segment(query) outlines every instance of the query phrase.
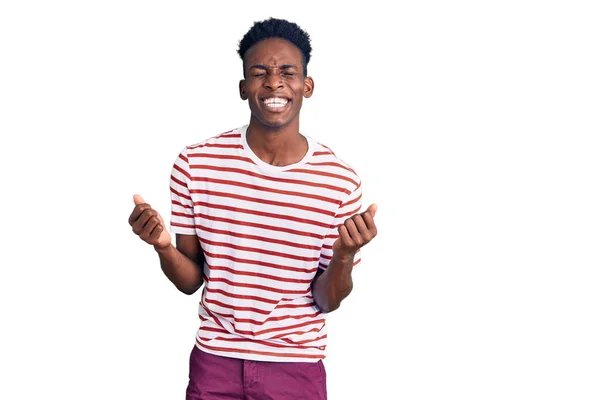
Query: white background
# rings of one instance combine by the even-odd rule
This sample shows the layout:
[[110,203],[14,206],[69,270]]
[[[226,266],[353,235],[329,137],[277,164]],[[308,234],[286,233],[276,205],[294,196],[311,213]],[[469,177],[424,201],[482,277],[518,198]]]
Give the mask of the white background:
[[121,1],[5,1],[0,7],[0,141],[1,185],[0,390],[1,399],[184,399],[188,361],[198,323],[196,313],[199,294],[188,297],[178,292],[162,274],[153,250],[133,235],[127,222],[136,191],[164,215],[169,213],[169,173],[178,152],[187,145],[247,123],[250,113],[236,91],[243,67],[236,53],[237,43],[254,22],[274,15],[296,21],[311,34],[314,50],[309,72],[316,82],[314,97],[303,104],[301,131],[329,146],[362,176],[365,206],[377,201],[379,236],[365,248],[363,264],[355,272],[355,291],[329,319],[328,387],[330,399],[600,399],[600,29],[600,15],[591,1],[426,1],[397,3],[394,8],[381,2],[271,2]]

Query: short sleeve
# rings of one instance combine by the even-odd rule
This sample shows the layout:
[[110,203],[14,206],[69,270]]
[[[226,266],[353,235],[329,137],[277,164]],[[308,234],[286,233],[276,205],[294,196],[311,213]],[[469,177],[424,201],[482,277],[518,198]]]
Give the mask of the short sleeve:
[[189,161],[187,155],[187,148],[184,148],[175,161],[172,169],[170,181],[171,203],[171,232],[176,234],[195,235],[196,233],[194,221],[194,208],[189,188],[191,180]]
[[[321,251],[319,263],[319,268],[324,270],[328,266],[333,254],[333,243],[339,238],[338,227],[343,224],[345,220],[359,212],[362,206],[362,188],[360,180],[356,188],[356,189],[349,194],[344,196],[341,201],[340,206],[332,223],[332,226],[324,239]],[[359,248],[355,255],[354,262],[354,266],[359,265],[361,258],[361,252]]]

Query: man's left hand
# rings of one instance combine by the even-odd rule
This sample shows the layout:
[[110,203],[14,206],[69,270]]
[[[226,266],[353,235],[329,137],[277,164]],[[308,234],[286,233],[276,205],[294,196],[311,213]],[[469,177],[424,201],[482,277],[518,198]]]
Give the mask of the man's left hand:
[[374,217],[377,210],[377,204],[371,204],[366,211],[362,213],[358,213],[351,217],[345,220],[344,224],[338,227],[339,238],[333,243],[333,250],[334,256],[344,260],[353,259],[356,252],[362,247],[371,241],[377,234],[377,229],[374,221]]

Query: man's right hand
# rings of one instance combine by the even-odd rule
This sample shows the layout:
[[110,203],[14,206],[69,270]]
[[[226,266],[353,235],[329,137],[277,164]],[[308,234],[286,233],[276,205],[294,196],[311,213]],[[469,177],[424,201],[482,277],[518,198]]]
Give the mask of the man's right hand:
[[135,207],[129,218],[129,223],[132,227],[133,232],[146,242],[152,245],[157,249],[164,248],[171,244],[171,237],[162,218],[158,212],[151,208],[151,206],[145,202],[141,195],[135,194],[133,197]]

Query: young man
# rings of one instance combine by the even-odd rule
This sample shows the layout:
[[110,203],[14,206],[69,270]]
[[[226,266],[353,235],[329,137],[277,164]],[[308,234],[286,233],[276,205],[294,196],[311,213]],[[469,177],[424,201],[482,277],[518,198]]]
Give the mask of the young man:
[[360,261],[360,248],[376,236],[374,204],[361,214],[361,183],[355,172],[327,148],[299,131],[299,117],[303,99],[311,97],[315,83],[306,73],[311,50],[309,36],[295,24],[284,20],[271,19],[254,24],[241,41],[238,51],[243,61],[244,78],[239,85],[241,99],[248,101],[251,112],[250,124],[183,149],[174,164],[171,179],[171,231],[176,234],[176,246],[171,245],[171,238],[160,215],[138,195],[134,196],[135,207],[129,220],[134,232],[156,249],[165,275],[184,293],[193,294],[204,284],[199,309],[200,326],[191,356],[187,399],[326,399],[326,380],[323,362],[327,338],[325,320],[326,314],[336,309],[352,289],[351,271]]

